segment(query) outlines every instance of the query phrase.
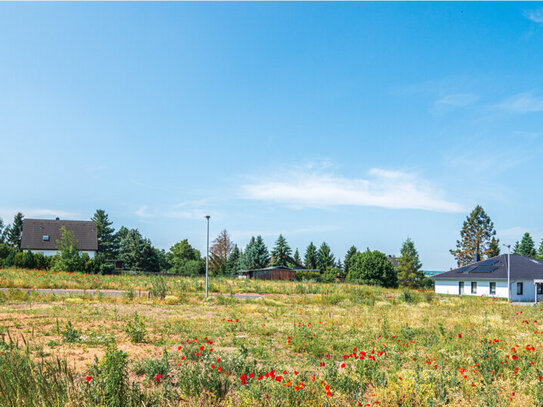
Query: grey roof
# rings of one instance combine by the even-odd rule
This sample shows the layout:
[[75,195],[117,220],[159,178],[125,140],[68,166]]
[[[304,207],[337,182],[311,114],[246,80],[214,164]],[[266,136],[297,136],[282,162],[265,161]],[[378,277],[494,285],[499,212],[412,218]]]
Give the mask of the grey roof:
[[[25,250],[29,249],[34,250],[56,250],[56,241],[61,239],[61,233],[60,229],[63,225],[68,231],[72,231],[77,242],[79,250],[90,251],[97,251],[98,247],[97,238],[97,231],[95,222],[91,221],[59,220],[39,219],[24,219],[21,243],[21,249]],[[49,236],[49,241],[44,240],[43,236]]]
[[[435,275],[429,278],[436,280],[466,280],[468,281],[482,279],[507,279],[507,254],[503,254],[486,260],[479,261],[472,264]],[[543,279],[543,261],[516,254],[511,254],[511,279],[518,280],[524,280]]]

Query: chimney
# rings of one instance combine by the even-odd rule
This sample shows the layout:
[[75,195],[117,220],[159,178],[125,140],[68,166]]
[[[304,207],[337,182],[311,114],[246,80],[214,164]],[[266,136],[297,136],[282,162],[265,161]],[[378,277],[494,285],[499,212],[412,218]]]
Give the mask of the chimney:
[[480,253],[478,252],[477,251],[474,255],[473,259],[473,263],[478,262],[481,260]]
[[61,219],[58,217],[57,216],[55,220],[57,220],[57,221]]

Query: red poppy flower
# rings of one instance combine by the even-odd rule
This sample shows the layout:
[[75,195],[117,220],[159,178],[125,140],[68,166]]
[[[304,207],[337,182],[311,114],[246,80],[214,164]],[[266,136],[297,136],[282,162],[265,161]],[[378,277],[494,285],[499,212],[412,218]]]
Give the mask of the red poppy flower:
[[86,376],[86,381],[89,382],[92,380],[92,377],[89,375]]

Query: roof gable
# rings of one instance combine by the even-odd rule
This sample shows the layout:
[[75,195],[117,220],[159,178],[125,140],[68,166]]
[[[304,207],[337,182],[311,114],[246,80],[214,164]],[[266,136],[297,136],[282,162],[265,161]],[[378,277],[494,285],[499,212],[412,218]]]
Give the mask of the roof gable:
[[[56,242],[61,239],[61,227],[65,227],[69,231],[73,232],[79,248],[79,250],[88,251],[97,251],[98,247],[97,238],[97,230],[95,222],[91,221],[57,220],[39,219],[24,219],[22,237],[20,246],[22,250],[56,250],[57,246]],[[48,240],[44,239],[44,236],[48,236]]]

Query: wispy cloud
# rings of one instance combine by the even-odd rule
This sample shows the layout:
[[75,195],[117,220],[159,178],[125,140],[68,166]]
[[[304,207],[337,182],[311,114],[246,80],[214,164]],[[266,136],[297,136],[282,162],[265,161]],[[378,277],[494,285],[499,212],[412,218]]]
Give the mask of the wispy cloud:
[[330,171],[321,171],[310,168],[298,169],[275,175],[263,181],[257,181],[242,185],[241,192],[242,197],[246,199],[274,202],[297,208],[311,207],[322,208],[347,205],[356,206],[369,206],[393,209],[416,209],[443,212],[464,212],[464,207],[457,203],[445,200],[443,196],[443,192],[415,174],[411,173],[374,168],[370,170],[368,178],[349,178],[337,175]]
[[312,226],[308,227],[305,227],[293,229],[270,230],[232,230],[231,234],[234,239],[240,240],[245,239],[249,239],[250,237],[259,235],[263,237],[278,237],[280,233],[285,236],[289,236],[309,234],[320,233],[327,232],[340,229],[338,226]]
[[539,9],[531,10],[527,10],[524,12],[524,16],[530,20],[534,22],[539,24],[543,24],[543,8],[537,8]]
[[22,212],[26,218],[52,218],[59,217],[65,219],[75,219],[78,217],[78,213],[62,210],[43,208],[24,208],[18,209],[4,208],[0,208],[0,217],[2,217],[5,223],[11,222],[14,215],[18,212]]
[[434,102],[435,107],[454,107],[452,108],[464,107],[474,103],[479,99],[479,96],[471,93],[459,93],[455,94],[450,94],[443,97]]
[[518,240],[519,242],[523,236],[527,231],[531,235],[535,242],[537,247],[539,246],[539,242],[538,238],[542,235],[541,231],[530,228],[523,227],[519,226],[515,226],[510,228],[498,230],[496,231],[497,237],[501,239],[502,243],[513,243]]
[[140,220],[143,220],[151,218],[155,216],[155,211],[150,210],[148,206],[147,205],[143,205],[133,212]]
[[520,93],[513,96],[504,100],[500,103],[495,106],[497,108],[509,111],[511,112],[524,114],[527,113],[539,112],[543,111],[543,98],[538,97],[534,96],[533,92],[523,92],[525,93]]

